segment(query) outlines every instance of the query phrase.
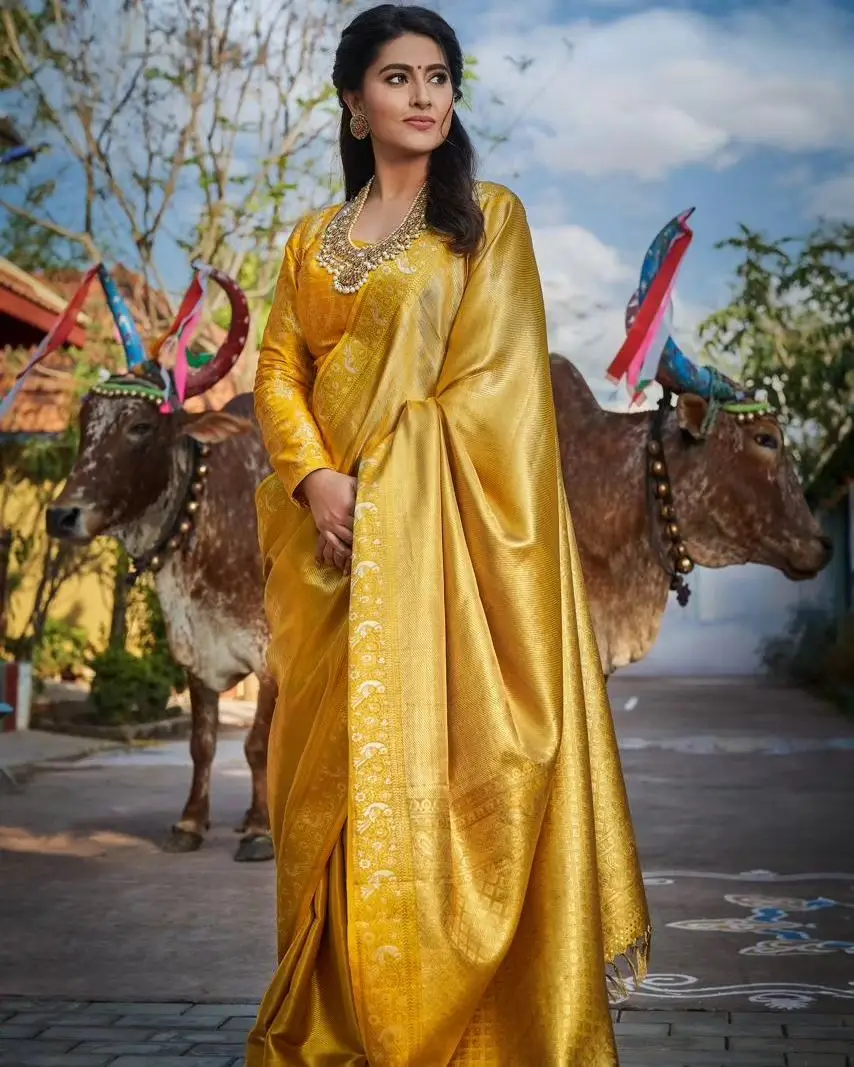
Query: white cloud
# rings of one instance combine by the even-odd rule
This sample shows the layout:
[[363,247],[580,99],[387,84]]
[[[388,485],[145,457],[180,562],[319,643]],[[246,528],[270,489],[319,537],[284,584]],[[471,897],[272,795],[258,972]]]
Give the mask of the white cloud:
[[854,165],[850,165],[847,171],[821,183],[814,188],[810,197],[808,208],[811,215],[832,220],[851,220],[854,216]]
[[[854,147],[854,64],[849,60],[854,42],[854,19],[820,3],[787,5],[714,19],[686,10],[649,9],[602,22],[583,20],[536,24],[516,6],[518,21],[499,32],[485,32],[474,44],[480,81],[474,105],[495,93],[506,102],[489,116],[500,127],[512,124],[512,139],[506,151],[518,167],[597,176],[622,172],[655,181],[677,167],[694,164],[728,167],[753,148],[762,147],[798,152]],[[537,58],[524,74],[506,58],[524,56]]]
[[604,378],[605,368],[618,350],[625,336],[623,321],[625,303],[636,285],[636,273],[622,261],[617,250],[605,244],[589,231],[575,224],[533,229],[533,239],[542,281],[547,313],[550,349],[572,360],[588,381],[601,403],[613,389]]

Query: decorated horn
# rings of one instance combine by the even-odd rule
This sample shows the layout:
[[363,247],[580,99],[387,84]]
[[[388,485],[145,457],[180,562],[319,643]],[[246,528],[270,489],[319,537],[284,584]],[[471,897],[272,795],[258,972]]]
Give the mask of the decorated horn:
[[674,394],[692,393],[723,406],[750,403],[754,395],[710,367],[698,367],[683,352],[671,335],[673,291],[682,260],[694,236],[687,222],[695,209],[691,208],[675,216],[660,230],[647,250],[641,270],[638,288],[628,302],[625,319],[627,335],[624,345],[607,370],[610,381],[618,382],[624,378],[636,402],[654,380]]
[[125,352],[128,368],[133,370],[143,364],[146,359],[145,351],[129,310],[112,278],[103,264],[99,264],[97,269],[99,278],[121,340]]
[[202,275],[216,282],[227,294],[231,309],[231,319],[226,339],[212,358],[188,376],[185,394],[186,398],[197,396],[207,391],[219,382],[234,366],[244,349],[249,334],[250,318],[246,297],[236,281],[218,269],[199,264],[196,269]]

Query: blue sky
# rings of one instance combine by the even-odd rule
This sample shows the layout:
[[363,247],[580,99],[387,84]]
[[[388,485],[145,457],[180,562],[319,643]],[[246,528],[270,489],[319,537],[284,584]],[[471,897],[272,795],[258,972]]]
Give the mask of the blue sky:
[[[777,236],[806,232],[819,217],[854,219],[854,0],[785,3],[691,2],[650,4],[627,0],[524,0],[438,0],[432,5],[454,24],[466,50],[477,55],[480,80],[473,97],[478,120],[500,127],[515,116],[510,143],[484,160],[482,175],[509,185],[524,199],[532,222],[549,309],[552,346],[579,362],[603,395],[601,373],[622,338],[622,307],[633,289],[643,252],[659,227],[680,210],[695,205],[694,241],[680,276],[675,328],[687,348],[696,340],[696,322],[726,299],[734,257],[713,245],[736,231],[739,221]],[[523,74],[507,57],[534,59]],[[587,305],[599,308],[579,323],[577,313]],[[487,105],[492,92],[506,101],[502,108]]]
[[[713,247],[743,222],[774,237],[807,231],[819,216],[854,219],[854,0],[803,0],[769,3],[699,0],[653,4],[629,0],[425,0],[453,23],[467,52],[477,56],[479,80],[473,91],[474,115],[463,112],[464,120],[510,134],[507,144],[483,156],[482,176],[510,185],[524,200],[532,223],[548,309],[551,347],[575,360],[605,398],[604,368],[623,340],[623,308],[634,287],[644,251],[657,230],[676,213],[693,205],[695,238],[679,279],[674,330],[686,349],[695,347],[697,323],[726,300],[735,257]],[[169,286],[182,291],[190,272],[184,253],[164,241],[160,266]],[[64,222],[67,208],[79,201],[79,182],[70,177],[62,182],[54,206]],[[185,221],[201,208],[197,187],[184,188],[174,208]],[[62,158],[61,146],[35,165],[51,172]],[[325,69],[311,72],[319,84],[329,76]],[[522,74],[516,64],[524,57],[531,62]]]

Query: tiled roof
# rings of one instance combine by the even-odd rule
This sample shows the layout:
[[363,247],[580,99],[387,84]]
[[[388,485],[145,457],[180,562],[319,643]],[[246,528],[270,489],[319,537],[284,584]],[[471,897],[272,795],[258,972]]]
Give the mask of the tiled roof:
[[[66,353],[56,353],[51,360],[51,367],[46,370],[39,368],[30,375],[14,402],[6,418],[0,421],[0,434],[29,434],[62,432],[68,424],[74,392],[71,374],[73,367],[73,357]],[[0,396],[4,396],[12,386],[14,378],[10,369],[3,367],[0,371]]]
[[[0,257],[0,286],[9,290],[57,316],[63,312],[67,304],[67,299],[43,280],[23,270],[10,261]],[[76,319],[81,326],[89,325],[89,318],[81,312]]]

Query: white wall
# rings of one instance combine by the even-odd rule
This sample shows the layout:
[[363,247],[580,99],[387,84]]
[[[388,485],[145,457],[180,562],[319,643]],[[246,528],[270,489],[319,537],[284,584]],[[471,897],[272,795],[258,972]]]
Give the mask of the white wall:
[[746,675],[762,673],[759,644],[765,637],[777,635],[786,629],[790,610],[801,604],[815,604],[831,609],[839,582],[842,578],[840,560],[836,559],[814,581],[800,583],[791,582],[778,572],[767,567],[749,566],[713,570],[699,569],[690,576],[691,598],[687,608],[681,608],[671,596],[658,642],[646,659],[620,672],[620,676],[640,675]]

